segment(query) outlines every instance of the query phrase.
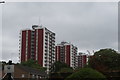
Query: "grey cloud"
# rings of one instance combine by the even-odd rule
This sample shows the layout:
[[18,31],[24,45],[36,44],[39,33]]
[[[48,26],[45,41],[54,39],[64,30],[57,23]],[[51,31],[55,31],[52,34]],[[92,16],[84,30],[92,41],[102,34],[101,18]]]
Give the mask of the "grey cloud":
[[3,33],[3,57],[4,59],[8,59],[9,57],[8,53],[12,53],[17,54],[13,56],[14,61],[18,60],[17,59],[16,57],[18,56],[19,33],[21,29],[30,28],[34,24],[38,24],[39,22],[39,17],[40,17],[42,25],[55,32],[56,34],[56,43],[60,43],[62,41],[67,41],[72,43],[79,47],[79,51],[84,52],[87,50],[91,50],[90,51],[94,50],[98,50],[102,48],[112,48],[117,50],[117,40],[118,34],[117,17],[118,19],[117,12],[117,3],[113,3],[109,2],[110,3],[105,2],[101,3],[89,2],[83,3],[84,2],[78,3],[46,3],[40,2],[42,3],[6,3],[3,7]]
[[2,5],[0,5],[0,61],[2,58]]

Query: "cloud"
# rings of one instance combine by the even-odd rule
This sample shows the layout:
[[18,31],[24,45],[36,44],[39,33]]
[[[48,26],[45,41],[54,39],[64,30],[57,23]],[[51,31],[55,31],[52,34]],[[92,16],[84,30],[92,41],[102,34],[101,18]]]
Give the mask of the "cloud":
[[94,50],[98,50],[102,48],[108,48],[106,47],[112,48],[117,50],[117,45],[118,29],[117,22],[118,18],[117,13],[118,15],[117,8],[117,3],[111,2],[103,2],[99,3],[93,2],[83,2],[63,3],[65,2],[57,3],[52,3],[47,2],[47,3],[42,2],[40,3],[34,2],[30,3],[30,2],[19,3],[11,2],[12,3],[7,3],[3,5],[3,20],[2,18],[3,23],[3,27],[2,32],[3,30],[3,37],[2,35],[3,41],[3,59],[7,60],[8,59],[9,59],[11,54],[15,54],[12,57],[14,60],[15,61],[19,59],[15,57],[18,57],[19,49],[19,33],[21,29],[30,28],[34,24],[39,24],[39,17],[41,18],[40,23],[52,31],[56,33],[56,44],[62,42],[60,41],[65,41],[70,42],[77,46],[81,52],[85,52],[86,50],[90,50],[90,51]]
[[0,61],[2,58],[2,5],[0,5]]

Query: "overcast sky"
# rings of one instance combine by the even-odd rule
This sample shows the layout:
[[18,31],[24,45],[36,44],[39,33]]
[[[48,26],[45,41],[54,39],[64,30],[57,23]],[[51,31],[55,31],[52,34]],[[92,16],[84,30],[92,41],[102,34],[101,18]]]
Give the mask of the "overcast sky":
[[7,61],[11,58],[14,62],[18,62],[19,44],[19,33],[21,29],[32,28],[30,27],[34,24],[39,24],[39,16],[40,18],[40,22],[43,26],[56,33],[56,44],[62,42],[60,41],[65,41],[70,42],[76,46],[78,47],[78,51],[86,53],[88,49],[92,54],[93,49],[94,51],[99,50],[105,48],[111,48],[117,50],[118,50],[118,7],[117,2],[98,2],[100,3],[94,2],[87,2],[83,3],[83,2],[72,3],[66,2],[68,3],[62,2],[64,3],[52,3],[34,2],[29,3],[27,2],[23,2],[19,3],[15,2],[11,2],[9,3],[5,3],[2,7],[2,55],[2,60],[6,60]]

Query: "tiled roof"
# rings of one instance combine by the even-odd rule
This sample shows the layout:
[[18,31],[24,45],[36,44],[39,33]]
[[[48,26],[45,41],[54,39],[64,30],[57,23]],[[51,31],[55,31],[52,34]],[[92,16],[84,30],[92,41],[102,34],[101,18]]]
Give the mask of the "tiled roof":
[[40,71],[42,70],[32,68],[27,66],[17,65],[14,66],[17,67],[25,71],[31,73],[29,74],[34,74],[44,76],[46,76],[48,74],[44,71]]

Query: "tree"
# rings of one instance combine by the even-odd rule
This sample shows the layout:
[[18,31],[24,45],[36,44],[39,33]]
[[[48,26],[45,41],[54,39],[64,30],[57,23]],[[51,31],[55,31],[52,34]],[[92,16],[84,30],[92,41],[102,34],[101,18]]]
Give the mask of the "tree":
[[93,68],[81,68],[80,70],[67,77],[65,80],[85,80],[87,79],[90,80],[88,79],[93,80],[106,80],[106,77],[104,75],[97,71],[92,69]]
[[58,61],[56,62],[52,65],[52,69],[51,72],[58,72],[63,68],[69,68],[73,69],[66,64],[59,61]]
[[118,54],[115,50],[111,49],[102,49],[99,51],[95,52],[95,53],[92,58],[89,59],[89,66],[101,72],[112,70],[119,70],[120,68],[120,54]]
[[73,73],[73,69],[69,68],[64,68],[60,69],[59,73]]
[[63,80],[67,77],[69,76],[73,73],[73,69],[69,68],[62,68],[59,72],[60,75],[62,76]]
[[37,61],[33,60],[29,59],[31,60],[25,61],[27,62],[22,62],[21,65],[30,67],[41,70],[45,71],[47,69],[45,68],[40,66]]
[[52,69],[50,75],[49,75],[51,80],[57,80],[55,79],[63,80],[68,76],[72,74],[73,73],[73,69],[66,64],[58,61],[56,62],[52,65]]

